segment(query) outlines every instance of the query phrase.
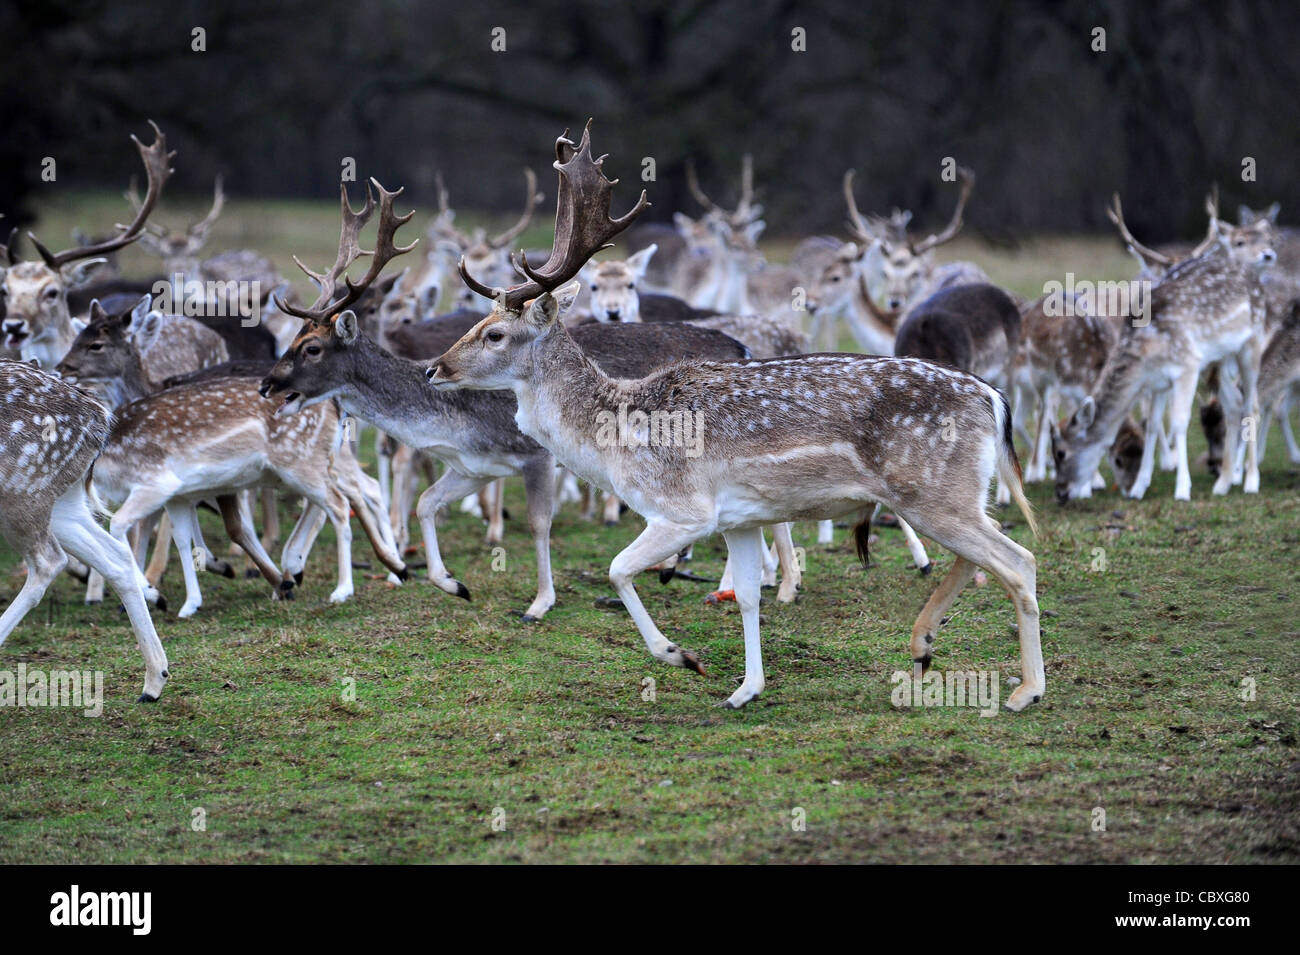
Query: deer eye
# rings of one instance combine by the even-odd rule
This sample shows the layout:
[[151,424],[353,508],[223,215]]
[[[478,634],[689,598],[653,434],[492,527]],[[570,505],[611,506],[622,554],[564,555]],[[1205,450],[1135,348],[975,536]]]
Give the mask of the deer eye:
[[598,291],[598,287],[594,282],[591,286],[591,291],[594,291],[592,292]]
[[88,346],[89,351],[97,352],[103,350],[103,343],[99,342],[96,342]]
[[313,344],[308,346],[304,349],[307,355],[314,357],[319,356],[322,352],[320,345]]
[[485,338],[492,343],[497,343],[503,340],[504,334],[498,330],[491,330],[485,333]]
[[635,283],[628,283],[626,287],[629,291],[635,289]]
[[46,288],[43,294],[46,299],[52,300],[56,298],[59,293],[56,287],[51,286]]

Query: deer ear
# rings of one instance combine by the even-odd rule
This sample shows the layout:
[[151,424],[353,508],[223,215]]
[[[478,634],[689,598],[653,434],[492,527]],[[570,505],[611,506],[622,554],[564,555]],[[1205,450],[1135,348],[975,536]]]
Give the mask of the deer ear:
[[96,270],[107,263],[107,259],[103,257],[98,257],[84,260],[69,264],[62,269],[63,277],[68,287],[73,288],[79,287],[87,283],[91,278]]
[[686,232],[695,224],[693,219],[683,213],[677,212],[673,214],[673,220],[676,227],[680,232]]
[[138,351],[143,354],[151,349],[158,341],[164,322],[164,316],[156,311],[147,311],[143,318],[133,323],[134,327],[130,337]]
[[552,293],[558,305],[558,313],[563,314],[570,310],[578,298],[582,288],[582,282],[576,279]]
[[360,333],[358,317],[352,310],[348,309],[339,315],[335,321],[334,326],[335,335],[344,346],[350,346],[355,343]]
[[149,295],[144,295],[140,300],[125,317],[124,324],[128,326],[134,325],[136,329],[143,327],[146,318],[150,311],[152,303],[152,297]]
[[[536,298],[528,308],[526,315],[528,323],[536,328],[544,330],[553,324],[558,317],[560,310],[560,303],[555,296],[563,294],[563,290],[558,290],[554,293],[544,293]],[[563,288],[568,289],[570,285]]]
[[1081,429],[1086,430],[1091,427],[1095,420],[1096,406],[1094,399],[1089,395],[1083,399],[1075,415],[1076,422]]
[[636,275],[638,281],[644,278],[647,269],[652,258],[657,251],[657,244],[651,244],[628,258],[625,263]]

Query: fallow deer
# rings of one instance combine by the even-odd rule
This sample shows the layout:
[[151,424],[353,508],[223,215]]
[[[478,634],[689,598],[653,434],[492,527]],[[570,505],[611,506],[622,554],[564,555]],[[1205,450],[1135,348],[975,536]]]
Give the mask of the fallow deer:
[[[520,261],[527,282],[511,288],[489,288],[475,281],[462,262],[462,276],[495,301],[493,312],[429,368],[430,383],[439,390],[510,388],[518,401],[517,423],[575,473],[622,498],[649,522],[644,532],[611,563],[610,579],[655,659],[702,672],[698,657],[663,636],[644,609],[634,586],[635,575],[714,531],[723,533],[732,559],[745,639],[745,680],[725,705],[742,707],[765,688],[758,628],[763,525],[860,513],[879,500],[957,555],[957,560],[914,624],[911,649],[917,676],[928,666],[939,621],[978,565],[986,568],[1007,586],[1018,616],[1023,678],[1006,705],[1020,711],[1045,693],[1033,554],[1009,538],[986,512],[989,481],[998,472],[1033,525],[1011,440],[1010,409],[1004,396],[974,376],[916,360],[829,354],[733,362],[676,363],[639,380],[612,380],[582,352],[558,317],[557,294],[587,260],[649,205],[644,192],[632,210],[617,220],[609,218],[612,184],[590,152],[589,122],[577,144],[564,135],[555,142],[559,188],[553,253],[539,269]],[[622,406],[653,415],[689,416],[704,428],[705,444],[698,458],[679,447],[609,447],[597,424]]]
[[[52,368],[63,356],[71,345],[80,327],[69,310],[67,293],[78,284],[97,258],[122,248],[138,240],[171,172],[169,163],[174,154],[167,151],[165,137],[153,123],[155,142],[147,147],[132,135],[148,175],[147,195],[138,206],[133,221],[113,238],[90,246],[79,246],[53,254],[29,234],[42,260],[12,264],[4,272],[3,282],[7,311],[3,323],[5,345],[19,349],[23,360],[38,359],[46,368]],[[11,237],[7,253],[12,257],[15,243]]]
[[[520,432],[513,421],[516,405],[508,392],[441,395],[428,388],[423,379],[427,365],[392,354],[367,337],[349,303],[323,297],[309,309],[290,309],[305,321],[296,342],[261,384],[262,395],[281,400],[281,413],[293,414],[332,399],[351,415],[369,422],[411,448],[431,453],[447,466],[443,476],[421,495],[416,509],[426,548],[430,580],[445,592],[468,599],[470,591],[446,568],[438,543],[436,515],[441,506],[475,492],[490,481],[518,474],[524,476],[529,526],[533,536],[538,568],[538,592],[523,618],[538,620],[554,605],[555,595],[550,566],[549,536],[555,490],[554,463],[551,454]],[[594,325],[580,333],[590,341],[599,361],[622,368],[629,362],[651,367],[673,357],[739,357],[744,349],[720,334],[700,329]],[[418,337],[411,352],[425,349],[424,358],[436,357],[466,331],[466,325],[453,318],[408,327]],[[343,191],[342,212],[344,223],[339,254],[331,274],[340,280],[357,251],[357,236],[370,214],[373,199],[359,213],[352,210]],[[405,218],[397,218],[381,235],[379,247],[397,254],[392,234]],[[393,195],[380,190],[390,216]]]
[[108,438],[113,416],[105,406],[66,382],[23,363],[0,360],[0,495],[0,535],[24,557],[28,575],[20,592],[0,616],[0,645],[38,602],[71,555],[105,576],[120,595],[147,667],[140,702],[156,702],[169,675],[167,658],[150,617],[129,549],[98,526],[94,511],[98,509],[91,482],[91,468]]
[[[1172,267],[1153,288],[1141,316],[1123,326],[1119,340],[1092,390],[1062,429],[1053,428],[1053,453],[1057,469],[1056,492],[1059,501],[1091,496],[1093,472],[1126,416],[1145,391],[1152,395],[1142,467],[1129,495],[1140,499],[1149,485],[1154,465],[1155,426],[1168,403],[1177,461],[1175,500],[1190,500],[1191,480],[1187,457],[1186,432],[1201,370],[1213,363],[1232,359],[1240,371],[1241,393],[1226,374],[1220,376],[1219,399],[1230,422],[1226,459],[1232,460],[1241,414],[1258,420],[1258,379],[1266,310],[1258,273],[1276,257],[1271,247],[1271,225],[1267,222],[1241,230],[1222,232],[1206,253]],[[1255,441],[1249,441],[1243,491],[1256,494],[1260,485]],[[1233,484],[1231,468],[1225,468],[1214,485],[1214,494],[1225,494]]]

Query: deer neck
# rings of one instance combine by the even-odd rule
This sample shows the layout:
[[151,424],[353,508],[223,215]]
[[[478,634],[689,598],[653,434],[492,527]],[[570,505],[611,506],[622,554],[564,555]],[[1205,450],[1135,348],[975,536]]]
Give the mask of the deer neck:
[[861,346],[871,353],[892,356],[898,315],[884,312],[877,308],[868,291],[866,278],[859,270],[854,279],[849,310],[850,329]]
[[596,439],[598,415],[603,411],[619,412],[620,383],[610,378],[589,359],[560,322],[556,323],[532,345],[530,366],[525,375],[515,380],[513,386],[518,406],[515,419],[520,431],[552,452],[559,461],[584,479],[606,490],[610,490],[602,455]]
[[140,354],[137,349],[131,347],[131,355],[120,375],[109,378],[77,380],[79,385],[94,393],[110,408],[119,409],[130,403],[153,394],[161,389],[161,385],[149,379],[144,369]]
[[1112,353],[1091,393],[1096,406],[1094,421],[1089,430],[1094,445],[1109,447],[1114,441],[1124,420],[1136,401],[1144,384],[1142,373],[1142,355],[1126,349],[1122,342]]
[[339,388],[332,395],[347,413],[371,423],[403,443],[418,449],[428,449],[440,443],[441,424],[456,403],[455,397],[443,394],[430,387],[425,376],[425,365],[395,355],[362,334],[349,350],[350,360],[335,373]]

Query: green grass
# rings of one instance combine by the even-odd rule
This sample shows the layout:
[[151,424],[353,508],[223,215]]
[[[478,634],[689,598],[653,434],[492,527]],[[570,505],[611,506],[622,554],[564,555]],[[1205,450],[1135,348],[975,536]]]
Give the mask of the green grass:
[[[556,518],[553,545],[558,604],[539,625],[515,619],[534,593],[534,565],[519,482],[510,481],[504,569],[496,570],[479,521],[454,512],[440,533],[444,555],[475,597],[467,604],[418,579],[397,590],[361,575],[353,601],[333,607],[332,534],[322,534],[297,601],[273,604],[265,583],[204,576],[205,607],[190,621],[155,613],[173,673],[160,704],[136,705],[144,666],[116,602],[83,607],[80,586],[65,576],[0,651],[0,665],[104,670],[106,710],[95,720],[69,709],[0,709],[0,862],[575,862],[1012,862],[1295,862],[1300,854],[1300,758],[1295,751],[1300,680],[1300,568],[1296,563],[1300,478],[1274,433],[1259,496],[1210,497],[1210,477],[1197,467],[1191,503],[1172,501],[1172,475],[1160,474],[1143,502],[1122,501],[1112,492],[1060,509],[1042,484],[1031,489],[1044,531],[1035,541],[1013,511],[1010,533],[1037,553],[1048,684],[1045,700],[1023,713],[982,718],[973,708],[892,708],[890,673],[908,669],[910,624],[939,578],[918,576],[897,531],[882,528],[869,570],[858,566],[841,528],[832,549],[817,548],[813,525],[798,525],[795,542],[807,548],[806,586],[796,605],[763,604],[767,692],[742,712],[718,710],[744,670],[737,611],[703,604],[709,584],[642,578],[645,604],[668,636],[702,655],[709,678],[653,663],[625,612],[600,608],[610,559],[642,526],[630,513],[616,529],[584,523],[569,506]],[[936,643],[937,668],[1020,674],[1012,606],[994,583],[962,593]],[[1050,261],[985,253],[995,277],[1027,293]],[[700,544],[690,569],[712,579],[722,571],[720,540]],[[0,551],[0,600],[11,599],[23,582],[15,555]],[[177,608],[183,591],[174,559],[162,588]],[[1079,261],[1104,263],[1109,253],[1080,241]],[[1256,681],[1256,700],[1240,699],[1244,678]],[[1106,810],[1106,832],[1092,830],[1096,807]],[[206,832],[190,828],[198,808],[206,811]],[[216,522],[204,515],[210,542],[222,539]],[[1096,547],[1105,549],[1106,570],[1093,571]],[[357,532],[356,559],[374,561]],[[795,808],[804,810],[806,829],[791,828]],[[644,679],[655,680],[654,700],[642,699]],[[356,701],[345,700],[345,680],[355,680]],[[931,548],[941,574],[952,560]]]

